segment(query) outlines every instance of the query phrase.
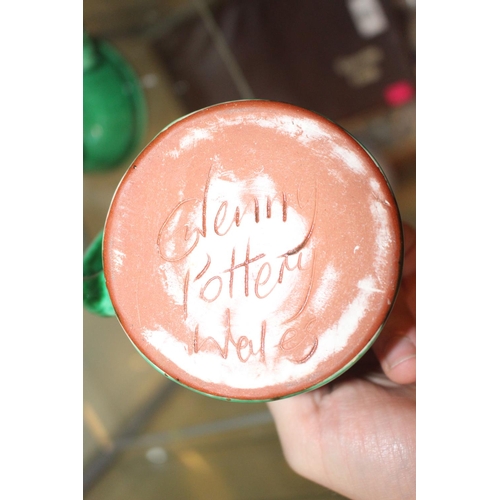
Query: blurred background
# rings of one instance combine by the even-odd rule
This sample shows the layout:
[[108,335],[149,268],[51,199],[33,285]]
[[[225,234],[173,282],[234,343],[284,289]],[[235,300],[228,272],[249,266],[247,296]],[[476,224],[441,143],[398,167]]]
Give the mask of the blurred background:
[[[415,226],[415,0],[107,0],[83,0],[84,148],[84,250],[102,229],[115,188],[136,154],[166,125],[185,114],[215,103],[244,98],[260,98],[289,102],[315,111],[342,125],[372,152],[390,180],[404,220]],[[296,475],[285,463],[270,413],[264,403],[246,404],[217,401],[171,383],[149,366],[132,346],[115,318],[103,318],[84,311],[83,363],[84,403],[84,497],[89,500],[168,499],[193,500],[321,499],[344,498]]]

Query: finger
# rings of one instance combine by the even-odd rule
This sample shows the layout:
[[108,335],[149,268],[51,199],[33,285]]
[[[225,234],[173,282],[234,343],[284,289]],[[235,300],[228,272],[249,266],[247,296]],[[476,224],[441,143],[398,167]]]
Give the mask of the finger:
[[416,234],[415,229],[405,223],[403,227],[405,252],[402,276],[402,282],[401,286],[404,291],[402,295],[406,298],[406,303],[414,317],[416,317]]
[[404,248],[405,255],[404,256],[403,273],[403,277],[410,275],[415,273],[416,269],[416,233],[415,229],[404,222],[403,226]]
[[407,384],[416,382],[416,329],[414,319],[409,310],[405,307],[394,309],[380,336],[374,344],[373,349],[379,361],[384,372],[390,380],[399,384]]
[[382,368],[389,379],[401,385],[416,382],[416,322],[415,318],[416,310],[415,288],[416,282],[416,239],[415,230],[406,224],[404,228],[405,248],[405,257],[403,269],[401,286],[392,312],[383,330],[374,345],[373,349],[379,360]]
[[328,474],[319,466],[322,462],[321,457],[321,437],[318,426],[317,405],[314,399],[314,393],[322,389],[318,389],[310,393],[306,393],[282,400],[268,403],[268,407],[273,417],[286,461],[296,473],[322,485],[326,487],[330,486],[326,480]]

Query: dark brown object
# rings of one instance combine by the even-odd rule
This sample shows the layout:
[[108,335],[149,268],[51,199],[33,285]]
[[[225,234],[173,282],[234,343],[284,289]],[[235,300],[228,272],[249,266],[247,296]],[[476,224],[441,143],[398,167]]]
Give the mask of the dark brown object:
[[[392,85],[404,83],[408,88],[406,99],[410,98],[414,80],[410,58],[401,31],[401,25],[393,14],[390,2],[377,0],[237,0],[223,3],[213,8],[213,19],[210,15],[194,16],[175,27],[158,40],[156,47],[188,109],[192,111],[225,101],[251,97],[287,102],[311,109],[334,120],[346,118],[361,112],[388,107],[387,91]],[[244,80],[240,82],[235,77],[231,62],[225,59],[223,51],[217,44],[217,34],[221,35]],[[209,22],[215,20],[215,29]]]

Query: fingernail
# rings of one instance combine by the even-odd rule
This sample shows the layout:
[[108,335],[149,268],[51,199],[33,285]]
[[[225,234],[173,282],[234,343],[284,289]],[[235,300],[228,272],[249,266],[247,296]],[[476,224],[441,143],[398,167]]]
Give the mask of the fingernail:
[[407,360],[416,357],[416,346],[407,336],[401,336],[392,340],[385,349],[384,363],[385,367],[388,371],[394,369],[398,365]]

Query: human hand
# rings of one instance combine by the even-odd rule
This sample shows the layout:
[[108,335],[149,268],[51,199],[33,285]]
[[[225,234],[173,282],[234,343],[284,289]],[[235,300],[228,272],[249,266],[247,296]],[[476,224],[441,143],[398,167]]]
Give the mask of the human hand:
[[354,500],[399,500],[415,498],[416,448],[416,293],[416,238],[414,228],[404,225],[405,257],[401,287],[392,312],[383,330],[371,349],[354,367],[331,383],[313,391],[268,404],[275,421],[285,457],[291,468],[304,477]]

